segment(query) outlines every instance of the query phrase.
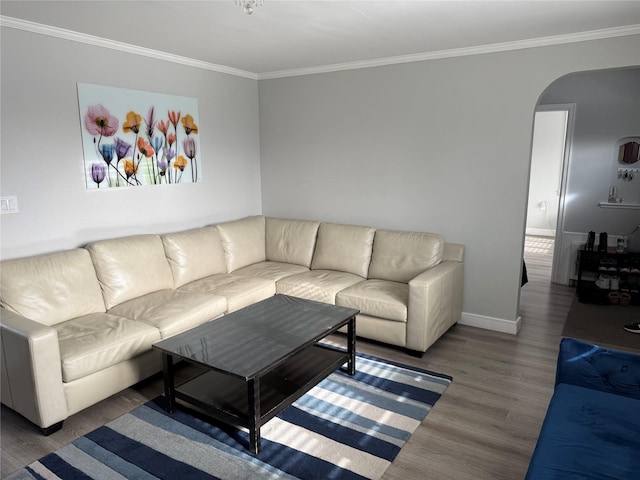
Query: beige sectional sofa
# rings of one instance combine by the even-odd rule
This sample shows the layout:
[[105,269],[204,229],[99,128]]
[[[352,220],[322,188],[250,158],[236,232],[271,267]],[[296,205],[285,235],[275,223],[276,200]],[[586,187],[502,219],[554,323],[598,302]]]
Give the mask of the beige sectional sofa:
[[360,309],[356,329],[359,336],[423,352],[460,318],[462,309],[464,246],[446,243],[440,234],[379,230],[369,227],[255,216],[235,221],[162,235],[141,235],[93,242],[82,248],[1,262],[0,277],[0,315],[2,339],[1,401],[49,433],[61,427],[63,419],[161,370],[161,356],[150,347],[155,342],[279,293]]

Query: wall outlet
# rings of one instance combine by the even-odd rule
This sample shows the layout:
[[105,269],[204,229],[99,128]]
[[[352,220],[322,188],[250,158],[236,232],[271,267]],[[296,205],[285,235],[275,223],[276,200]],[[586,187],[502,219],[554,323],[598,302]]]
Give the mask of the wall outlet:
[[19,213],[18,201],[16,196],[2,196],[0,199],[0,213],[2,214]]

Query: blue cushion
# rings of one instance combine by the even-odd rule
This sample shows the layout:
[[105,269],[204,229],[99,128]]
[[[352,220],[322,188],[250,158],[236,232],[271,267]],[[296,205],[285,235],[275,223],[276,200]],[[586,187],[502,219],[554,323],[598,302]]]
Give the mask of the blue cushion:
[[589,388],[566,384],[559,384],[556,388],[546,415],[537,445],[529,467],[526,479],[554,480],[591,479],[595,480],[614,479],[640,480],[640,400]]
[[564,338],[561,342],[557,365],[556,384],[566,383],[576,385],[640,399],[640,355],[604,348],[569,338]]

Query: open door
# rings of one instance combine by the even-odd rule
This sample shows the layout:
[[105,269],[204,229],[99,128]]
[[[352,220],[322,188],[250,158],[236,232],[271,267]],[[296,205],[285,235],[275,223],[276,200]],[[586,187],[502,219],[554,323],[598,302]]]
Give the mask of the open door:
[[575,104],[562,104],[560,105],[539,105],[536,109],[533,134],[532,157],[527,215],[526,234],[540,237],[541,242],[551,246],[553,256],[550,281],[557,283],[565,283],[558,275],[558,262],[562,249],[566,180],[570,155]]

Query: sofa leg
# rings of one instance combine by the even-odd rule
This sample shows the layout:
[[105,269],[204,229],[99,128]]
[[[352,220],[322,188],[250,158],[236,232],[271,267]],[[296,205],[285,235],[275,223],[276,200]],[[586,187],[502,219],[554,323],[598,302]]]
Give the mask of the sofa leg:
[[63,421],[59,422],[47,427],[40,427],[40,430],[43,435],[48,436],[58,431],[62,428],[63,424]]
[[411,356],[418,358],[422,358],[425,352],[413,350],[411,349],[406,349],[406,352]]

